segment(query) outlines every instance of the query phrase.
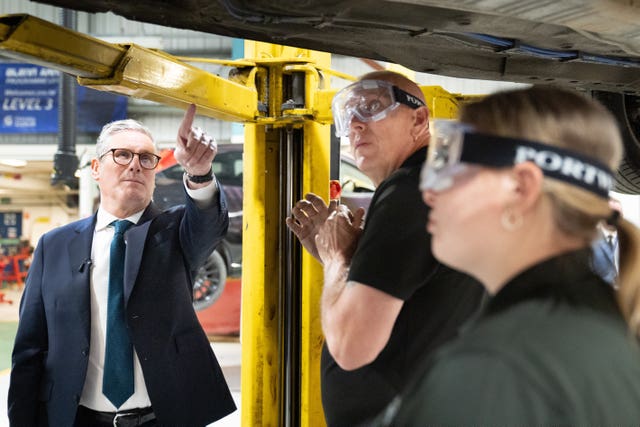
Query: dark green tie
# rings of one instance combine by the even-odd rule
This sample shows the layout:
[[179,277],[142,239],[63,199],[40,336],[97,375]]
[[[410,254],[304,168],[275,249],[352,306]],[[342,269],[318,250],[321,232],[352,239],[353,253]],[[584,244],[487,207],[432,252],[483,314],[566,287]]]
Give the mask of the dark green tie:
[[110,260],[106,338],[105,360],[102,392],[113,404],[117,409],[134,393],[133,364],[133,348],[127,331],[124,308],[124,286],[123,282],[125,251],[124,233],[133,223],[126,220],[119,220],[112,223],[116,227],[110,250]]

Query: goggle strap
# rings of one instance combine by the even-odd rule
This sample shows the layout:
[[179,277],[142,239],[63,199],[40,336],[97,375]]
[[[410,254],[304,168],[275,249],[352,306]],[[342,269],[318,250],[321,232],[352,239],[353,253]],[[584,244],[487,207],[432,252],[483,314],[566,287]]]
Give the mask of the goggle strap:
[[410,107],[410,108],[415,109],[425,106],[424,102],[418,98],[401,89],[394,85],[392,86],[395,100],[400,103]]
[[607,166],[592,158],[562,148],[524,139],[503,137],[473,132],[475,133],[465,133],[460,162],[485,165],[491,167],[507,167],[526,161],[531,161],[539,167],[546,176],[563,181],[582,188],[606,199],[614,181],[613,173]]

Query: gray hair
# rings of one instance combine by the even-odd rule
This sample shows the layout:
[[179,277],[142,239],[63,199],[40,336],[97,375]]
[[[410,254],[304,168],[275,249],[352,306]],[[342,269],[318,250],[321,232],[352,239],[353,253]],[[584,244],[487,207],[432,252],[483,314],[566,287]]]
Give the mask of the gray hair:
[[108,145],[108,141],[111,136],[119,132],[126,131],[136,131],[147,135],[153,143],[156,150],[157,151],[156,143],[149,129],[141,123],[132,119],[126,119],[111,122],[104,125],[99,136],[98,135],[96,146],[96,155],[99,157],[103,155],[107,149]]

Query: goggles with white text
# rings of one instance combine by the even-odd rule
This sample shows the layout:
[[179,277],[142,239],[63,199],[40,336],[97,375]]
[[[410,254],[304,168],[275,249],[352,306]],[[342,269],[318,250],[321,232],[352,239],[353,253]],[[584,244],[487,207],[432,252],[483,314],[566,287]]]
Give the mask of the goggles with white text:
[[350,124],[354,117],[363,122],[378,121],[383,119],[392,111],[402,104],[414,109],[425,105],[423,101],[386,81],[380,80],[362,80],[348,86],[337,92],[332,101],[332,109],[337,137],[348,136]]
[[434,132],[430,142],[426,161],[422,169],[420,187],[422,191],[428,190],[439,191],[452,187],[454,178],[465,170],[468,164],[499,168],[511,166],[523,162],[530,161],[537,165],[547,177],[554,178],[585,189],[606,199],[613,184],[613,173],[607,166],[596,160],[569,150],[533,141],[485,134],[474,132],[473,127],[452,120],[435,120],[433,124]]

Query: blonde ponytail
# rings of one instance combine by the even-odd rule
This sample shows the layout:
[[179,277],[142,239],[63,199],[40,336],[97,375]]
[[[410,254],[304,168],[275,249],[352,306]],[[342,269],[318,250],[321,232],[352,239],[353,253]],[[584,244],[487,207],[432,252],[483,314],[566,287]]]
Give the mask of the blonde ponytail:
[[620,218],[617,224],[619,248],[620,248],[620,270],[618,283],[619,287],[617,296],[619,305],[631,331],[635,336],[640,337],[640,231],[635,225],[624,219]]

